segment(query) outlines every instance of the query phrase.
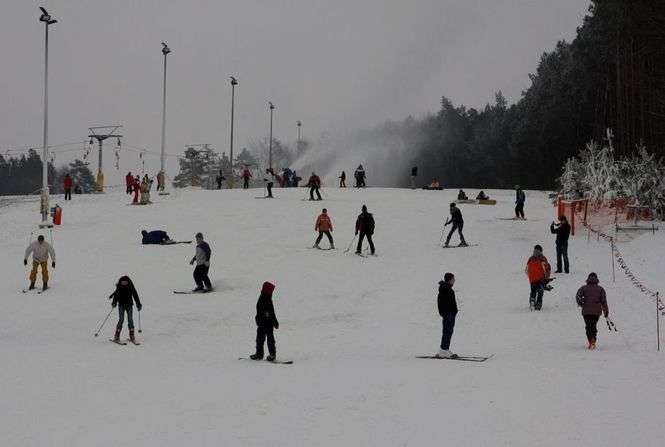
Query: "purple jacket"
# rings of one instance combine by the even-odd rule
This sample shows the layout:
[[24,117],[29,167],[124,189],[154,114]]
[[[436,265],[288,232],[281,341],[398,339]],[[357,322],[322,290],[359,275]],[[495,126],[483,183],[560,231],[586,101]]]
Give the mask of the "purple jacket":
[[599,316],[603,314],[607,317],[609,311],[606,298],[606,294],[604,288],[598,285],[598,278],[591,275],[587,280],[587,284],[579,289],[576,295],[577,304],[582,308],[582,315],[597,315]]

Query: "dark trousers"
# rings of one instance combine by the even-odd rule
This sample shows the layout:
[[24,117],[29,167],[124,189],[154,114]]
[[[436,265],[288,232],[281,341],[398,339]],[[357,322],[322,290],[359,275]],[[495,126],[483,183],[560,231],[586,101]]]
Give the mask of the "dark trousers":
[[346,187],[345,180],[340,178],[340,183],[339,187],[341,188],[345,188]]
[[448,350],[450,346],[451,339],[453,334],[455,324],[456,314],[445,314],[442,318],[442,335],[440,348],[444,350]]
[[267,338],[268,351],[273,357],[276,353],[276,348],[274,334],[274,329],[272,325],[257,325],[256,348],[256,353],[263,357],[264,349],[264,343]]
[[540,310],[542,307],[542,303],[544,291],[544,282],[538,282],[536,283],[531,283],[530,296],[530,303],[534,306],[536,310]]
[[524,218],[524,203],[517,203],[515,207],[515,216],[518,217]]
[[133,188],[131,184],[130,185],[126,185],[126,194],[132,194],[133,190]]
[[71,200],[71,188],[67,188],[66,190],[65,188],[65,200]]
[[267,186],[267,197],[273,198],[272,192],[272,188],[274,184],[273,182],[268,182],[266,188]]
[[561,244],[556,244],[557,267],[556,271],[562,271],[562,258],[563,260],[563,265],[565,273],[569,273],[568,243],[563,243]]
[[319,235],[316,240],[316,245],[318,245],[321,241],[323,237],[324,233],[326,235],[332,247],[333,243],[334,244],[332,236],[330,232],[331,231],[319,231]]
[[220,190],[222,189],[222,180],[218,180],[217,183],[217,189]]
[[209,266],[203,265],[197,265],[194,270],[193,275],[197,287],[203,287],[204,283],[207,288],[211,288],[211,282],[208,276]]
[[244,179],[243,177],[243,189],[248,189],[249,187],[249,178],[245,177]]
[[599,315],[583,315],[585,323],[585,329],[587,338],[589,342],[596,340],[597,332],[597,324],[600,317]]
[[456,230],[459,232],[460,239],[462,243],[466,243],[462,232],[463,228],[463,222],[460,223],[453,223],[452,229],[450,231],[447,237],[446,241],[446,245],[448,245],[452,236]]
[[369,245],[371,253],[374,254],[375,252],[375,247],[373,243],[372,236],[371,234],[363,233],[365,232],[360,232],[356,252],[361,254],[362,250],[362,246],[363,240],[366,236]]
[[119,319],[116,327],[117,331],[121,331],[123,326],[125,312],[127,315],[128,327],[130,331],[134,330],[133,313],[133,306],[123,307],[122,305],[118,305],[119,315]]
[[311,186],[313,187],[310,187],[310,200],[314,200],[314,194],[315,192],[317,196],[317,200],[323,200],[319,191],[319,187],[315,186]]

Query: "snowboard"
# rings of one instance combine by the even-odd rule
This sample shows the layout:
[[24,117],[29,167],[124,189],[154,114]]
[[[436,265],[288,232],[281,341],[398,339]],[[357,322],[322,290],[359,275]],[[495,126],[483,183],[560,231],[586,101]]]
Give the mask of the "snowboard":
[[290,360],[276,360],[272,361],[262,360],[255,360],[248,358],[244,357],[240,357],[239,360],[247,360],[255,362],[259,362],[260,361],[269,363],[280,364],[289,365],[294,363],[294,361]]
[[110,342],[120,345],[127,345],[127,342],[117,341],[113,339],[109,339]]
[[472,356],[456,355],[453,357],[439,357],[432,355],[416,356],[416,358],[423,359],[453,360],[475,362],[483,362],[493,357],[494,354],[487,356]]
[[181,291],[174,290],[173,293],[176,294],[202,294],[214,292],[214,289],[208,289],[210,290],[205,290],[197,291],[193,290]]
[[479,244],[469,244],[465,246],[457,245],[451,245],[447,246],[443,245],[442,248],[448,249],[449,248],[465,248],[479,246]]

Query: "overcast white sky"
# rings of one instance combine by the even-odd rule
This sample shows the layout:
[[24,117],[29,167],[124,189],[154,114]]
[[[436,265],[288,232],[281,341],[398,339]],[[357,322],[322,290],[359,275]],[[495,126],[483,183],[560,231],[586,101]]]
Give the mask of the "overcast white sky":
[[[43,94],[43,25],[38,22],[38,6],[46,6],[59,23],[50,28],[50,144],[84,140],[89,125],[124,124],[124,144],[160,150],[162,67],[161,41],[166,41],[173,51],[168,58],[167,153],[180,153],[186,143],[211,143],[220,151],[228,151],[230,111],[229,75],[236,75],[240,84],[236,90],[236,145],[237,149],[268,133],[267,100],[276,103],[274,136],[288,143],[296,139],[296,120],[303,120],[303,135],[315,137],[324,132],[371,126],[385,120],[437,111],[441,95],[470,106],[481,107],[500,89],[512,103],[529,84],[527,73],[534,72],[542,52],[553,48],[558,39],[572,40],[589,4],[587,0],[289,0],[214,1],[210,0],[51,0],[39,2],[28,0],[2,0],[2,25],[0,29],[0,149],[41,145]],[[122,155],[122,168],[135,170],[138,157],[134,154]],[[148,157],[150,170],[158,170],[158,158]],[[174,176],[177,164],[174,159],[168,164]],[[104,164],[112,166],[110,150]]]

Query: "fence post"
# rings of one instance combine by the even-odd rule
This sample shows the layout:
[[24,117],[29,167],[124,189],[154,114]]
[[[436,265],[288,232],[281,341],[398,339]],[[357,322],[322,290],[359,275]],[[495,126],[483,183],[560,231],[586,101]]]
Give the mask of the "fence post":
[[614,238],[610,238],[611,250],[611,255],[612,273],[613,283],[615,283],[615,275],[614,250]]

